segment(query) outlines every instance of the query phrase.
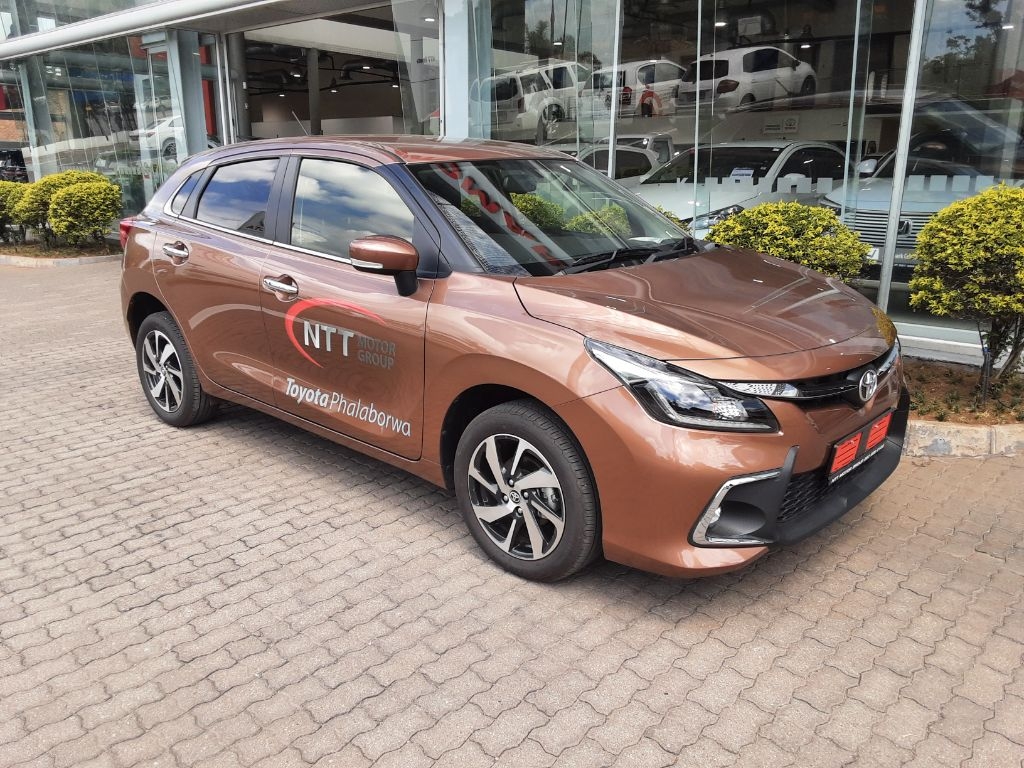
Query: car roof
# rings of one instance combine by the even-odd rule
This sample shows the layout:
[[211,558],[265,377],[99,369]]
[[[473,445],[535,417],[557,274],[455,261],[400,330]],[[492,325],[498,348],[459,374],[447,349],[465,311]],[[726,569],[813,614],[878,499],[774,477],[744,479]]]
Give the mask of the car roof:
[[405,135],[331,135],[267,139],[229,145],[202,153],[203,158],[208,160],[240,150],[285,148],[303,150],[348,150],[367,155],[383,164],[437,162],[493,159],[552,158],[565,159],[564,153],[518,143],[477,139],[454,139],[429,136]]
[[705,145],[702,149],[706,148],[712,150],[722,148],[751,148],[780,149],[790,147],[800,147],[804,148],[819,147],[829,148],[839,152],[838,148],[826,142],[779,139],[767,139],[754,141],[729,141]]
[[721,58],[735,59],[740,58],[749,53],[760,50],[776,50],[785,53],[782,49],[777,48],[773,46],[753,46],[749,47],[722,50],[702,55],[701,60],[723,59]]
[[[680,64],[664,58],[659,59],[647,59],[620,63],[617,69],[621,71],[629,70],[650,64],[667,63],[671,64],[679,69],[685,69]],[[612,72],[615,67],[611,66],[607,66],[593,71],[594,74]]]

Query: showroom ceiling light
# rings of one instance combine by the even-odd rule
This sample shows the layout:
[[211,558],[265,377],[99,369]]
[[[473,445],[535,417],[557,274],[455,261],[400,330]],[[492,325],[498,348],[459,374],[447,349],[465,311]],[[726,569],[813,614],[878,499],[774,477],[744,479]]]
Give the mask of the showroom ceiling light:
[[720,28],[727,26],[727,22],[723,21],[718,21],[716,22],[715,23],[715,27]]

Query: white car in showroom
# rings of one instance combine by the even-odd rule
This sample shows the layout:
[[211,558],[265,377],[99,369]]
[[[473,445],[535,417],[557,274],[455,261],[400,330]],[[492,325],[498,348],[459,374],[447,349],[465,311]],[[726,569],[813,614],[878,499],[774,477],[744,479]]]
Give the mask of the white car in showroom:
[[769,46],[732,49],[705,55],[700,58],[699,87],[697,81],[698,72],[697,59],[690,64],[679,90],[680,104],[693,103],[698,93],[701,103],[712,103],[724,109],[789,96],[815,94],[817,87],[817,74],[811,65],[796,58],[781,49]]
[[704,239],[713,225],[745,209],[764,202],[792,201],[815,205],[820,198],[818,183],[829,178],[832,187],[840,187],[851,173],[844,154],[832,144],[818,142],[773,140],[756,142],[728,142],[701,147],[696,155],[697,173],[694,173],[694,149],[685,151],[641,180],[631,191],[650,203],[664,208],[688,222],[695,237]]
[[606,67],[592,72],[579,94],[579,119],[607,119],[611,113],[613,102],[617,104],[617,118],[637,118],[672,115],[676,112],[676,97],[687,71],[670,60],[656,60],[624,62],[617,67]]

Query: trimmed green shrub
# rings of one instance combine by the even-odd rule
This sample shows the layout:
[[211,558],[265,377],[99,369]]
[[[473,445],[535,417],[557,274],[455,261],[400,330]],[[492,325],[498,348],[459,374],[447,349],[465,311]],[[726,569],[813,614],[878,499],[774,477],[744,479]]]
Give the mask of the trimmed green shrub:
[[101,241],[112,223],[121,213],[122,204],[120,188],[116,185],[105,181],[78,183],[55,191],[52,196],[49,209],[49,225],[55,235],[62,238],[71,245],[82,245],[91,240]]
[[0,181],[0,237],[5,243],[10,242],[10,233],[7,228],[13,223],[13,211],[14,207],[24,194],[28,184],[9,181]]
[[564,224],[565,212],[562,207],[538,195],[530,193],[511,193],[510,198],[517,209],[533,223],[543,230],[554,230],[561,229]]
[[849,280],[859,275],[870,248],[859,241],[855,233],[841,223],[834,212],[826,208],[809,206],[793,202],[777,202],[762,204],[736,214],[713,226],[708,239],[717,242],[755,250],[802,265],[843,280]]
[[622,207],[615,204],[609,204],[598,210],[584,213],[573,217],[565,224],[565,229],[572,231],[599,234],[614,234],[624,236],[629,236],[631,231],[629,222],[625,211]]
[[[988,352],[981,374],[982,399],[986,399],[989,379],[1016,372],[1024,352],[1024,190],[1000,184],[974,196],[954,203],[937,213],[919,233],[915,255],[917,261],[910,285],[910,305],[937,315],[974,320],[982,330]],[[992,377],[995,364],[1004,354],[1007,358],[1002,368]]]
[[71,170],[48,175],[29,185],[24,193],[13,209],[13,220],[24,227],[32,227],[42,234],[48,244],[52,238],[47,223],[51,198],[56,191],[78,183],[89,182],[106,182],[105,177],[97,173]]

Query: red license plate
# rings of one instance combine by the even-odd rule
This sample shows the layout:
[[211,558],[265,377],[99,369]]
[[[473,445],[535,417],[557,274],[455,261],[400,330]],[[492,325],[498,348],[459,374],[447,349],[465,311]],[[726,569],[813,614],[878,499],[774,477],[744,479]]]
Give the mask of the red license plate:
[[828,482],[831,483],[843,477],[864,463],[882,450],[892,420],[893,412],[889,411],[860,430],[837,442],[833,448],[829,464]]

